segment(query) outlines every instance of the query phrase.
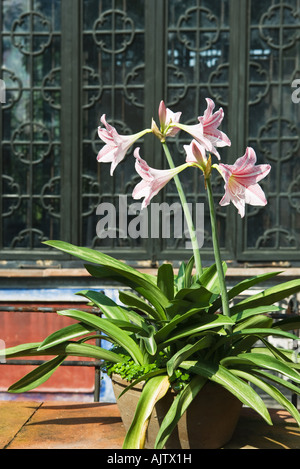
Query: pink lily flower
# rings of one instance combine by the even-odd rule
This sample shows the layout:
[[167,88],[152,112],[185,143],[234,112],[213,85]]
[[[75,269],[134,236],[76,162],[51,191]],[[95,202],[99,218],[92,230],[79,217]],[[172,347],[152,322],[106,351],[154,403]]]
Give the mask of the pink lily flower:
[[263,206],[267,204],[267,201],[264,193],[258,183],[261,180],[270,172],[271,166],[267,164],[255,165],[256,161],[256,154],[252,147],[247,147],[245,155],[237,159],[233,165],[222,164],[216,165],[225,182],[225,193],[220,202],[221,207],[227,205],[231,202],[236,206],[241,217],[244,217],[245,213],[245,203],[256,206]]
[[195,164],[200,167],[204,172],[207,164],[207,161],[205,149],[202,145],[201,145],[195,140],[193,140],[189,145],[185,145],[183,146],[185,150],[187,156],[186,157],[186,162]]
[[173,113],[169,108],[166,108],[164,101],[161,101],[159,107],[159,111],[158,111],[160,123],[160,128],[159,130],[154,120],[152,118],[152,131],[161,141],[165,141],[165,137],[174,137],[180,129],[176,127],[176,123],[180,123],[179,122],[182,112]]
[[213,113],[215,106],[214,102],[210,98],[206,98],[207,106],[203,116],[197,118],[201,124],[202,122],[204,136],[209,139],[214,149],[212,152],[220,159],[220,156],[218,152],[215,147],[231,146],[231,142],[225,133],[217,129],[222,121],[224,116],[224,112],[221,107],[217,112]]
[[166,128],[167,129],[166,136],[175,136],[176,134],[180,129],[175,126],[171,127],[170,126],[169,128],[170,124],[176,125],[179,121],[182,113],[180,112],[175,113],[173,112],[168,108],[166,108],[164,101],[160,101],[159,112],[159,120],[160,118],[161,131],[164,132]]
[[146,161],[141,158],[139,154],[140,148],[135,148],[134,155],[136,159],[135,167],[137,172],[141,177],[142,181],[137,184],[134,189],[132,195],[134,199],[139,199],[144,197],[141,208],[142,209],[149,205],[152,198],[177,174],[183,170],[191,164],[187,163],[172,169],[163,170],[159,170],[149,167]]
[[105,144],[98,154],[97,157],[98,162],[102,162],[104,163],[108,162],[112,163],[110,173],[112,175],[117,165],[124,159],[127,152],[134,142],[140,138],[146,133],[151,132],[151,129],[146,129],[138,133],[130,135],[119,135],[117,131],[114,127],[107,123],[105,114],[103,114],[100,120],[104,124],[105,128],[98,127],[98,134],[100,138]]
[[176,124],[177,127],[191,135],[197,142],[209,152],[214,153],[220,160],[220,156],[217,151],[212,144],[210,140],[204,133],[204,129],[203,125],[200,121],[198,124],[191,125],[181,124],[180,123]]

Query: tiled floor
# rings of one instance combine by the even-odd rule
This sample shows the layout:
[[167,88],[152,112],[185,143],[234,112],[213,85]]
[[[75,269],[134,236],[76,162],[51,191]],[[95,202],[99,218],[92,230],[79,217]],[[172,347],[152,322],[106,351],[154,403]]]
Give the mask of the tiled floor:
[[[121,449],[125,433],[116,404],[92,403],[38,402],[2,401],[0,405],[0,449]],[[225,449],[300,449],[300,430],[293,419],[284,411],[271,409],[270,411],[274,426],[269,426],[255,413],[249,409],[243,409],[241,417],[231,442],[225,446]]]

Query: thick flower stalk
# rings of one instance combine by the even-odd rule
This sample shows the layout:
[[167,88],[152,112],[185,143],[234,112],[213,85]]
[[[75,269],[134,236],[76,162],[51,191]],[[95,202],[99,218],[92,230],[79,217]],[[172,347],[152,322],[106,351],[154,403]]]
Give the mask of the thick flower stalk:
[[[177,190],[185,216],[188,228],[192,246],[195,264],[196,272],[196,276],[199,277],[203,272],[202,263],[200,253],[199,245],[197,235],[192,218],[187,202],[185,194],[177,173],[174,177],[174,179]],[[162,144],[167,160],[169,164],[170,168],[174,169],[175,167],[173,160],[167,145],[164,141]],[[186,161],[188,166],[195,166],[195,161]]]
[[105,128],[98,126],[98,134],[100,138],[105,144],[98,154],[97,157],[98,162],[105,163],[110,162],[111,164],[110,174],[112,175],[116,167],[125,157],[127,152],[132,145],[145,134],[151,132],[151,129],[146,129],[138,133],[130,135],[120,135],[114,127],[107,123],[105,114],[103,114],[100,120],[104,124]]
[[225,182],[225,193],[220,202],[221,206],[228,205],[231,201],[236,207],[241,217],[244,217],[245,213],[245,203],[256,206],[263,206],[267,204],[267,201],[264,193],[258,183],[261,180],[270,172],[271,166],[267,164],[255,165],[256,161],[256,155],[254,149],[250,147],[248,147],[244,156],[236,160],[236,162],[232,165],[222,164],[216,165],[216,167],[222,176]]
[[[161,101],[159,107],[159,111],[158,111],[160,123],[160,130],[152,119],[152,131],[160,140],[170,168],[175,169],[174,161],[165,141],[167,137],[174,137],[180,129],[179,121],[181,116],[181,112],[173,113],[170,109],[166,108],[164,101]],[[199,246],[198,242],[197,235],[182,185],[178,176],[179,175],[175,173],[174,180],[184,213],[188,228],[192,246],[196,270],[196,275],[199,277],[203,272]],[[194,161],[189,162],[185,161],[194,167]]]

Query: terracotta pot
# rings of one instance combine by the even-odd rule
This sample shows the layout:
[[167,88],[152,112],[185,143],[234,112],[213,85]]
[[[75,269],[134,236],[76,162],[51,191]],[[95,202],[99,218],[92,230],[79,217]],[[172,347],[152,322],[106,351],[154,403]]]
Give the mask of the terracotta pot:
[[[165,449],[216,449],[220,448],[230,441],[235,429],[241,412],[242,404],[240,401],[222,387],[210,381],[209,380],[198,394],[180,420],[166,443]],[[114,375],[112,379],[114,393],[117,401],[123,423],[126,431],[129,429],[142,388],[142,383],[131,389],[118,399],[120,394],[129,383]],[[153,449],[160,423],[163,419],[175,395],[171,390],[165,397],[158,401],[151,416],[146,436],[145,449]]]

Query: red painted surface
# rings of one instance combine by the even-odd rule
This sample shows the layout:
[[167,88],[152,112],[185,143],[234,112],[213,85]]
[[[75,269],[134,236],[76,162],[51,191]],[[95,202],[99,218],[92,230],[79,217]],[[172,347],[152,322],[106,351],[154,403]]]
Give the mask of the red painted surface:
[[[56,305],[49,303],[45,304],[39,303],[35,303],[31,312],[28,304],[19,304],[17,303],[4,305],[0,303],[1,308],[0,313],[0,339],[4,341],[6,348],[24,343],[35,342],[41,341],[53,332],[75,322],[72,319],[56,314],[56,312],[42,312],[44,308],[58,310],[74,308],[78,309],[87,308],[86,304],[60,304]],[[37,388],[37,392],[89,393],[93,393],[94,387],[94,367],[80,366],[64,366],[56,370],[52,376],[42,385]],[[4,365],[0,364],[0,392],[5,392],[9,386],[36,367],[31,365]],[[79,360],[89,361],[88,358],[67,357],[70,361]],[[48,356],[38,357],[28,357],[28,359],[45,359],[52,358]],[[13,311],[13,309],[19,309],[19,311]],[[3,307],[7,308],[6,312]],[[6,363],[9,363],[8,358]]]

